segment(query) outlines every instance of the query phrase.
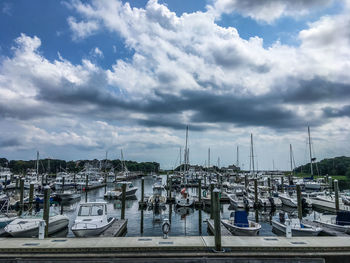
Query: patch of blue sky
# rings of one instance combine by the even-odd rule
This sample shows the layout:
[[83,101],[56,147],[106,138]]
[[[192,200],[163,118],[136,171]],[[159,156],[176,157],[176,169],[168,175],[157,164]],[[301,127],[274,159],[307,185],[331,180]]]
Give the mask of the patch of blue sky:
[[315,9],[307,15],[298,17],[293,17],[285,16],[278,19],[270,24],[259,21],[259,22],[249,17],[243,17],[242,15],[235,13],[222,15],[220,20],[215,21],[217,24],[224,27],[235,27],[242,38],[247,40],[251,37],[257,36],[263,39],[263,44],[264,48],[268,48],[277,41],[281,42],[283,44],[293,46],[297,46],[301,43],[298,38],[298,33],[302,30],[308,28],[308,23],[317,21],[320,17],[328,15],[333,15],[341,13],[343,9],[343,3],[336,1],[332,5],[322,9]]

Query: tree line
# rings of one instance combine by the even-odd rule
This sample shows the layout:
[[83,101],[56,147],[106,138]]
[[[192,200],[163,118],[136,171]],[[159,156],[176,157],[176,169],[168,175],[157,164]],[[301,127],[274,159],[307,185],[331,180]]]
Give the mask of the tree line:
[[[115,172],[122,171],[123,167],[123,163],[120,159],[112,160],[96,160],[98,159],[90,160],[86,160],[68,161],[56,159],[39,159],[39,173],[56,173],[60,171],[74,172],[78,172],[84,169],[85,165],[90,165],[94,167],[101,168],[102,171],[109,171],[113,168]],[[10,168],[13,173],[18,174],[24,174],[29,169],[36,169],[36,160],[8,160],[5,158],[0,158],[0,166]],[[128,161],[124,161],[125,165],[129,171],[141,171],[146,173],[155,172],[159,172],[160,163],[154,162],[144,162]]]
[[[314,175],[337,175],[346,176],[350,178],[350,157],[342,156],[338,157],[331,158],[325,159],[324,159],[319,162],[313,163],[313,170]],[[310,167],[310,163],[303,165],[296,168],[295,171],[298,173],[310,173],[311,169]]]

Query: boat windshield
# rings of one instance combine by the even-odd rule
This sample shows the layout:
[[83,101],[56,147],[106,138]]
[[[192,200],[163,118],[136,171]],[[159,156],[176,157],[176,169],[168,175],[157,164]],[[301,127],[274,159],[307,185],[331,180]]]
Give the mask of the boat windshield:
[[103,205],[94,205],[92,206],[81,206],[79,210],[78,216],[99,216],[103,215]]

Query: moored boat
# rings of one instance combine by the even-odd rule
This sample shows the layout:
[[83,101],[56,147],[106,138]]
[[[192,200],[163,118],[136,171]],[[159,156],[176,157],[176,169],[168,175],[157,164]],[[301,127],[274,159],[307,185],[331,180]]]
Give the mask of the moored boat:
[[238,210],[236,211],[231,213],[231,215],[230,219],[222,219],[221,221],[224,226],[233,234],[239,236],[256,236],[261,228],[261,224],[248,220],[248,216],[246,211],[242,211]]

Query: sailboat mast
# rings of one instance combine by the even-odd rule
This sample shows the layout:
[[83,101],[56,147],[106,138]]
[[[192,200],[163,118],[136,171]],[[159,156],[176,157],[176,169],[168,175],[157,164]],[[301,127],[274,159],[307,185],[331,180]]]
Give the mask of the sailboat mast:
[[254,164],[254,156],[253,141],[253,134],[251,134],[251,151],[252,165],[252,171],[254,176],[254,169],[255,171]]
[[186,135],[185,150],[185,155],[184,159],[185,165],[185,169],[183,170],[187,171],[187,158],[188,150],[187,152],[188,137],[188,124],[186,127]]
[[39,151],[37,151],[37,157],[36,166],[36,170],[37,180],[39,180]]
[[311,174],[313,177],[313,169],[312,162],[313,164],[312,157],[311,142],[310,129],[309,125],[308,128],[308,136],[309,144],[310,160]]
[[236,158],[236,165],[238,169],[239,165],[239,146],[237,146],[237,151],[236,156],[237,160]]
[[289,180],[288,178],[289,182],[290,185],[291,183],[291,177],[293,174],[293,163],[292,154],[293,156],[292,150],[292,146],[290,143],[290,158],[291,172],[289,176]]
[[181,145],[179,150],[180,152],[180,173],[182,170],[182,152]]

